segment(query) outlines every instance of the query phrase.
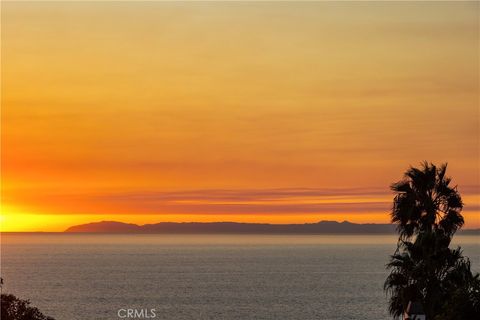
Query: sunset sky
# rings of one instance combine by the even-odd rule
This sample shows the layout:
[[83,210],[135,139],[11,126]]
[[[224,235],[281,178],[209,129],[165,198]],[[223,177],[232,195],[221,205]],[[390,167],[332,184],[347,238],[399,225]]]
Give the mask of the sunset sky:
[[2,231],[61,231],[71,225],[102,220],[112,220],[142,224],[166,221],[220,221],[298,223],[327,220],[388,223],[392,197],[388,185],[402,178],[404,170],[424,160],[449,163],[449,172],[463,197],[466,228],[480,227],[479,100],[479,2],[392,3],[382,2],[302,2],[198,3],[188,2],[2,2],[2,94],[1,99]]

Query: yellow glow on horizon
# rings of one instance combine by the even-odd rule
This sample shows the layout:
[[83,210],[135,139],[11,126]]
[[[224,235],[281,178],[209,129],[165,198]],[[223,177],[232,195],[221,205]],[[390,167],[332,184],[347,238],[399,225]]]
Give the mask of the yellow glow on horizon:
[[[127,223],[133,223],[141,225],[146,224],[152,224],[162,222],[240,222],[249,223],[276,223],[280,224],[301,223],[314,223],[323,220],[334,220],[335,216],[327,214],[319,215],[308,214],[304,215],[286,215],[282,216],[274,215],[187,215],[171,215],[167,214],[157,215],[117,215],[113,216],[103,215],[93,215],[89,214],[81,215],[72,215],[26,214],[19,214],[11,215],[5,214],[0,228],[0,232],[62,232],[71,226],[80,224],[103,221],[115,221]],[[382,219],[386,215],[382,214],[361,215],[349,214],[342,215],[345,219],[351,222],[364,223],[374,220]],[[379,221],[382,222],[386,223],[389,221]]]
[[[320,214],[280,215],[268,214],[246,215],[212,215],[206,214],[202,215],[174,214],[150,215],[125,215],[59,214],[26,214],[22,213],[10,214],[2,214],[0,218],[0,232],[63,232],[69,227],[76,225],[102,221],[114,221],[126,223],[132,223],[140,225],[147,224],[153,224],[161,222],[223,222],[256,223],[291,224],[314,223],[321,221],[330,221],[335,220],[339,222],[346,221],[354,223],[389,223],[389,215],[382,212],[368,214],[342,213],[340,220],[338,214],[330,214],[326,213]],[[480,212],[469,212],[463,214],[468,225],[462,229],[480,228]]]

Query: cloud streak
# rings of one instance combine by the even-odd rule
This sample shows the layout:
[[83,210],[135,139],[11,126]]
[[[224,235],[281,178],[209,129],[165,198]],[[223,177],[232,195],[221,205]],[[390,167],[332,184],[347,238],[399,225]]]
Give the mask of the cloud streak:
[[[285,214],[296,215],[317,213],[322,214],[335,214],[350,213],[358,214],[387,213],[390,211],[393,195],[383,188],[274,188],[272,189],[205,189],[170,191],[166,192],[158,191],[129,191],[83,193],[69,194],[58,192],[39,191],[34,193],[23,192],[24,196],[22,203],[29,203],[34,207],[40,207],[51,204],[54,206],[43,208],[52,213],[65,213],[64,209],[66,202],[71,210],[67,213],[118,214],[201,214],[208,215],[212,214],[233,215],[243,214],[247,215],[262,214],[269,214],[280,215]],[[466,211],[479,210],[479,205],[470,201],[466,206]],[[466,194],[470,194],[467,190],[475,188],[466,188]]]

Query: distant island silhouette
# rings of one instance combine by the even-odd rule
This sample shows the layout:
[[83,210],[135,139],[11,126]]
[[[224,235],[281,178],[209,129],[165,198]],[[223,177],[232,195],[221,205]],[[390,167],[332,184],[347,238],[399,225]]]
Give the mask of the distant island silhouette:
[[[395,226],[392,224],[373,224],[375,223],[361,224],[353,223],[346,221],[341,222],[333,221],[321,221],[317,223],[293,224],[275,224],[253,223],[221,222],[163,222],[155,224],[149,224],[141,225],[111,221],[101,221],[73,226],[64,231],[68,233],[171,233],[176,233],[183,234],[194,233],[207,234],[211,233],[242,234],[391,234],[395,232]],[[468,233],[473,232],[478,233],[479,230],[465,230],[464,233]]]

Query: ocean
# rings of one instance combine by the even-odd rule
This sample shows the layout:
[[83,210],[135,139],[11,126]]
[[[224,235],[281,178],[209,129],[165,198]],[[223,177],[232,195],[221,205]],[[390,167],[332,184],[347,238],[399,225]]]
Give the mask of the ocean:
[[[21,298],[28,299],[44,313],[58,320],[75,320],[100,319],[105,320],[126,319],[127,309],[134,309],[145,318],[176,320],[187,319],[388,319],[387,298],[383,290],[383,283],[387,273],[385,266],[396,245],[396,235],[140,235],[74,234],[1,234],[1,274],[5,281],[3,293],[12,293]],[[477,236],[456,236],[455,245],[460,244],[465,254],[471,258],[474,270],[480,271],[480,242]]]

